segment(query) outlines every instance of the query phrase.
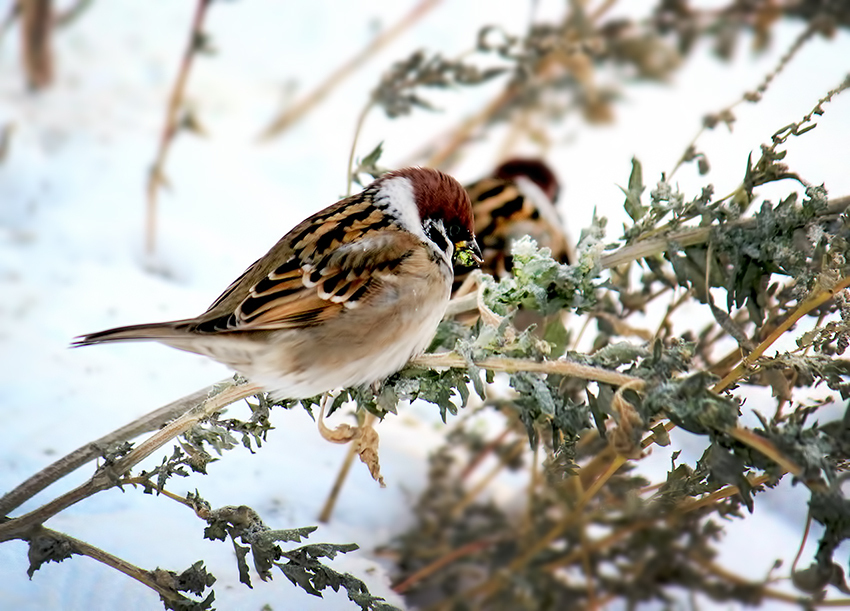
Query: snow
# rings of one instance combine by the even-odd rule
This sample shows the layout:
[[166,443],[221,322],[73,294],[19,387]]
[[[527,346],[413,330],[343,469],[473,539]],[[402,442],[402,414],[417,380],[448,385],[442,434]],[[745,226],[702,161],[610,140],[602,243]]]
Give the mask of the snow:
[[[138,344],[68,350],[72,337],[112,326],[197,315],[237,275],[300,219],[343,196],[348,152],[356,118],[384,67],[422,46],[455,57],[470,47],[479,26],[486,22],[513,24],[519,32],[530,17],[525,3],[491,2],[486,16],[474,0],[446,1],[349,79],[284,137],[259,145],[256,140],[295,82],[303,93],[370,41],[377,25],[393,25],[409,8],[409,3],[369,0],[342,5],[328,0],[282,3],[269,0],[212,3],[207,25],[218,54],[196,58],[187,96],[208,136],[180,135],[165,166],[171,188],[161,193],[156,274],[143,253],[144,184],[155,153],[167,98],[186,38],[194,2],[112,0],[95,3],[78,21],[56,35],[57,80],[49,90],[33,96],[23,86],[15,28],[0,43],[0,127],[14,125],[9,153],[0,165],[0,416],[5,434],[0,452],[0,491],[6,491],[66,453],[155,408],[229,375],[227,369],[203,358],[154,345]],[[630,86],[614,127],[590,128],[573,121],[562,132],[570,141],[554,149],[550,159],[566,183],[562,208],[575,235],[588,223],[594,206],[611,219],[612,234],[623,219],[618,184],[626,184],[632,154],[641,157],[647,184],[672,167],[705,113],[720,109],[758,82],[801,30],[799,23],[780,26],[770,54],[754,57],[743,51],[732,65],[721,65],[705,51],[694,54],[671,85]],[[215,575],[218,609],[352,609],[343,594],[314,598],[291,586],[281,575],[250,590],[239,584],[230,544],[201,540],[203,523],[182,506],[129,489],[103,492],[57,515],[46,524],[143,567],[182,570],[201,558]],[[443,428],[433,407],[415,405],[380,424],[382,469],[389,487],[381,490],[359,463],[352,470],[330,524],[321,526],[308,542],[358,543],[363,550],[338,557],[331,565],[365,580],[372,591],[401,606],[373,549],[410,525],[410,501],[424,485],[429,450],[440,444]],[[243,503],[256,509],[273,529],[313,525],[347,449],[323,441],[306,412],[274,413],[275,429],[256,457],[240,447],[210,467],[210,475],[172,482],[176,493],[197,489],[214,507]],[[817,39],[806,46],[757,106],[740,106],[733,135],[719,128],[699,140],[712,165],[718,193],[730,191],[742,175],[747,155],[781,126],[800,119],[846,73],[850,39],[841,31],[830,41]],[[46,566],[28,582],[25,543],[0,544],[0,608],[17,609],[159,609],[156,594],[124,576],[84,557]],[[778,558],[793,559],[805,513],[805,493],[790,487],[759,499],[754,520],[731,523],[721,561],[756,579]],[[457,94],[451,91],[434,97],[445,110],[391,122],[376,112],[368,117],[358,152],[361,156],[384,139],[387,165],[396,165],[494,93],[492,86]],[[846,144],[850,139],[850,95],[829,104],[817,130],[790,143],[788,161],[812,182],[825,181],[832,194],[850,194]],[[478,143],[455,170],[466,181],[485,173],[497,156],[498,140]],[[18,512],[28,511],[89,477],[88,466],[28,502]],[[695,194],[705,181],[687,166],[675,176],[684,192]],[[659,474],[669,466],[669,454],[659,449],[645,464]],[[753,547],[748,529],[770,528],[771,543]],[[557,14],[561,3],[540,2],[539,12]],[[2,0],[0,15],[7,14],[11,0]]]

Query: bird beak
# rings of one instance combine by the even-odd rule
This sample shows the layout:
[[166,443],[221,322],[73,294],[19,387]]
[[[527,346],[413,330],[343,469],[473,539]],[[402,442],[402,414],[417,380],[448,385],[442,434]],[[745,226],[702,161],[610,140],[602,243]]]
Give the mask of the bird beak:
[[482,254],[478,245],[474,239],[456,242],[454,251],[456,260],[462,265],[466,267],[480,266],[483,262]]

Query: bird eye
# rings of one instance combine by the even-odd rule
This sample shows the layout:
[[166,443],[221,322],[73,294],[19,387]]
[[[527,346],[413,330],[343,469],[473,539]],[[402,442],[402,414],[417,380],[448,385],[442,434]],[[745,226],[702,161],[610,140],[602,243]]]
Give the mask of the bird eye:
[[454,242],[460,241],[465,237],[463,228],[459,225],[455,224],[451,224],[447,229],[447,236]]

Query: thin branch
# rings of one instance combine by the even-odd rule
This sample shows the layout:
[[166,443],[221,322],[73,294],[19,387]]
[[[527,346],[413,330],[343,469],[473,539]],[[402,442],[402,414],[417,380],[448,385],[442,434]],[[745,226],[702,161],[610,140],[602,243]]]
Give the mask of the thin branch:
[[90,544],[60,532],[42,527],[37,527],[35,531],[23,538],[28,541],[37,537],[46,537],[56,541],[67,543],[73,552],[91,558],[132,578],[155,591],[164,599],[175,602],[186,602],[190,600],[172,589],[162,586],[151,571],[145,570]]
[[376,36],[363,50],[333,72],[317,87],[300,101],[277,116],[260,136],[260,140],[267,140],[280,135],[298,121],[309,111],[326,98],[331,92],[335,88],[377,53],[439,4],[442,0],[420,0],[400,21],[390,28]]
[[738,441],[756,450],[777,464],[785,471],[790,473],[796,477],[801,477],[803,473],[803,469],[791,460],[786,458],[775,446],[773,443],[763,437],[748,429],[738,427],[727,430],[729,435]]
[[843,278],[834,286],[816,291],[802,302],[784,321],[775,328],[767,338],[763,341],[720,381],[711,389],[717,393],[721,392],[741,378],[761,355],[801,318],[833,298],[837,293],[850,285],[850,276]]
[[498,463],[477,483],[471,487],[461,500],[451,509],[451,516],[456,519],[470,503],[471,504],[475,499],[495,478],[506,466],[523,452],[525,445],[522,441],[517,441],[510,450],[503,455],[499,457]]
[[75,3],[60,13],[56,14],[53,19],[55,27],[59,28],[68,26],[81,16],[93,4],[93,0],[77,0]]
[[168,151],[178,129],[178,115],[182,107],[185,89],[193,59],[200,48],[202,37],[201,29],[207,9],[212,0],[198,0],[191,27],[189,39],[182,58],[177,78],[169,98],[165,120],[156,157],[150,171],[147,184],[146,235],[146,252],[151,256],[156,250],[157,199],[160,187],[166,184],[164,169]]
[[[816,33],[822,29],[822,25],[817,20],[813,20],[808,26],[795,40],[773,69],[765,77],[760,85],[753,91],[744,93],[739,99],[729,106],[711,116],[716,121],[722,121],[725,117],[729,117],[732,110],[745,101],[756,103],[760,101],[762,96],[776,77],[781,73],[803,46]],[[696,143],[705,131],[714,125],[715,121],[706,116],[702,125],[690,142],[684,152],[668,175],[668,180],[672,178],[677,171],[689,158],[694,151]]]
[[346,196],[350,196],[353,178],[354,162],[358,140],[367,116],[373,105],[372,101],[370,100],[361,111],[358,117],[348,159],[347,174]]
[[18,5],[20,10],[23,65],[29,87],[34,90],[43,89],[49,85],[53,78],[53,57],[52,44],[53,22],[52,4],[51,0],[19,0]]
[[20,538],[31,529],[67,508],[96,493],[113,487],[123,475],[127,474],[133,467],[174,438],[186,432],[197,423],[236,401],[256,394],[263,389],[251,383],[226,387],[219,393],[207,399],[166,426],[158,432],[135,447],[131,452],[108,467],[97,471],[89,481],[22,516],[12,519],[0,524],[0,542]]
[[497,543],[498,539],[487,539],[472,542],[462,546],[439,558],[422,568],[413,573],[402,581],[392,587],[393,591],[400,594],[404,593],[417,583],[428,577],[442,568],[465,556],[471,555],[487,548]]
[[102,456],[112,446],[133,439],[142,434],[159,429],[162,425],[201,403],[223,385],[232,384],[234,379],[228,378],[216,384],[204,388],[155,410],[116,430],[98,439],[84,445],[40,471],[0,498],[0,516],[7,515],[28,500],[52,484],[90,461]]
[[[633,261],[644,259],[672,250],[707,243],[711,238],[712,233],[718,226],[689,228],[673,231],[665,236],[640,241],[623,247],[601,256],[600,265],[602,269],[611,269]],[[477,297],[475,293],[451,300],[445,314],[447,318],[477,309]],[[823,220],[836,217],[850,207],[850,195],[831,199],[825,211],[818,217]],[[721,229],[741,228],[745,229],[755,227],[757,220],[751,217],[725,224]]]
[[[613,371],[563,360],[551,361],[536,361],[528,359],[523,359],[503,357],[489,357],[473,362],[478,367],[494,371],[517,372],[521,371],[557,374],[619,386],[627,384],[635,384],[642,386],[645,382],[640,378]],[[425,354],[412,358],[409,364],[414,367],[433,368],[459,368],[464,369],[468,367],[467,361],[459,355],[451,353]]]

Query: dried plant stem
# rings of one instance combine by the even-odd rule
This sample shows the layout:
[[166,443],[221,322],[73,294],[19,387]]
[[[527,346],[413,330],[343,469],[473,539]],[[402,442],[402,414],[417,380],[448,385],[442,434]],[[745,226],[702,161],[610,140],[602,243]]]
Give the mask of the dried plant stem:
[[449,141],[446,145],[431,156],[425,164],[430,167],[436,167],[445,169],[447,161],[455,155],[459,148],[469,140],[475,129],[482,125],[494,115],[518,93],[517,87],[509,86],[496,97],[480,112],[467,119],[456,129],[451,132]]
[[792,461],[783,456],[773,443],[750,430],[739,427],[727,430],[728,434],[735,439],[756,450],[780,466],[783,470],[792,474],[796,477],[801,477],[803,472],[802,468],[797,465]]
[[52,51],[53,13],[51,0],[19,0],[17,4],[20,11],[21,22],[22,52],[23,65],[29,87],[34,90],[43,89],[51,83],[53,76],[53,58]]
[[227,386],[217,394],[210,397],[169,424],[137,446],[129,453],[107,468],[98,470],[90,480],[40,507],[28,513],[0,524],[0,542],[25,537],[32,529],[63,510],[96,493],[113,487],[123,475],[127,474],[133,467],[174,438],[186,432],[196,424],[235,401],[254,395],[262,390],[259,386],[252,384]]
[[[131,439],[138,435],[155,429],[179,414],[183,416],[139,446],[113,467],[113,472],[122,475],[121,466],[125,466],[127,470],[172,438],[185,431],[179,430],[166,439],[161,436],[177,422],[191,422],[190,426],[202,418],[199,412],[210,408],[221,409],[230,403],[249,397],[261,391],[259,386],[245,384],[232,387],[210,399],[205,399],[216,386],[205,388],[156,410],[117,430],[74,451],[33,476],[0,499],[0,515],[6,515],[39,492],[81,466],[103,454],[104,450],[114,444]],[[478,362],[479,366],[497,371],[533,371],[547,373],[556,373],[618,385],[637,382],[641,383],[640,379],[606,370],[564,361],[537,361],[491,357]],[[411,361],[413,365],[421,367],[467,367],[466,361],[458,355],[447,353],[422,355]],[[89,482],[55,500],[45,512],[50,514],[43,519],[101,489]],[[9,523],[0,526],[0,534],[10,528]],[[140,457],[134,462],[130,462],[131,457]],[[31,515],[29,523],[36,523]]]
[[809,536],[812,520],[811,511],[809,511],[807,515],[806,523],[803,535],[801,539],[800,545],[791,566],[791,572],[792,574],[796,572],[796,568],[802,555],[804,548]]
[[120,428],[98,439],[88,443],[51,464],[0,498],[0,516],[6,515],[47,487],[90,461],[102,456],[111,446],[133,439],[139,435],[159,429],[162,425],[198,405],[223,385],[233,384],[233,378],[228,378],[216,384],[208,386],[151,412]]
[[495,450],[495,448],[502,444],[502,443],[512,430],[511,426],[508,426],[495,438],[488,443],[468,464],[459,475],[459,479],[463,481],[479,466],[481,462]]
[[451,515],[457,518],[493,480],[509,462],[516,458],[522,453],[525,445],[521,442],[516,442],[511,450],[504,455],[500,457],[499,462],[477,483],[471,488],[459,503],[452,508]]
[[288,129],[328,96],[334,89],[378,52],[421,19],[425,15],[439,4],[442,0],[420,0],[400,21],[374,38],[363,50],[333,72],[318,86],[301,100],[277,116],[263,132],[259,138],[266,140],[280,135]]
[[711,389],[717,393],[721,392],[743,377],[758,358],[762,356],[767,349],[786,332],[801,318],[813,310],[819,307],[834,297],[836,293],[850,286],[850,275],[843,278],[832,287],[817,290],[803,301],[799,305],[785,320],[774,329],[768,337],[764,340],[721,380]]
[[[676,509],[680,513],[687,513],[712,505],[718,501],[723,499],[728,498],[740,493],[740,489],[736,486],[732,485],[728,485],[699,499],[687,499]],[[771,477],[767,475],[761,475],[757,476],[751,476],[747,478],[752,487],[758,486],[770,481]]]
[[156,579],[154,574],[150,571],[142,569],[95,546],[57,531],[38,526],[25,538],[29,540],[42,537],[58,542],[67,544],[72,552],[91,558],[124,574],[134,579],[153,590],[166,600],[174,602],[183,602],[190,600],[177,592],[160,584]]
[[[613,252],[603,255],[600,262],[603,269],[609,269],[633,261],[660,254],[674,247],[681,248],[706,243],[710,239],[712,231],[717,227],[697,227],[673,231],[663,237],[640,241],[621,248]],[[822,218],[826,218],[840,214],[850,206],[850,195],[831,199],[826,211],[822,214]],[[755,226],[757,220],[753,218],[745,218],[730,223],[726,226],[730,228],[736,227],[747,228]]]
[[[517,372],[521,371],[557,374],[588,380],[593,380],[617,386],[628,384],[636,384],[641,387],[644,383],[642,379],[613,371],[563,360],[549,361],[536,361],[528,359],[523,359],[503,357],[489,357],[473,362],[478,367],[494,371]],[[468,363],[464,358],[454,353],[423,354],[409,361],[413,367],[435,368],[468,368]]]
[[[328,497],[325,502],[317,520],[323,523],[328,523],[332,515],[337,500],[354,460],[358,456],[360,449],[360,444],[357,437],[349,443],[346,455],[338,473]],[[360,427],[368,426],[372,426],[376,418],[373,414],[368,414],[364,420],[360,423]]]
[[367,116],[373,105],[371,101],[364,106],[358,117],[349,155],[347,171],[347,177],[346,194],[351,195],[354,167],[354,161],[358,140]]
[[[772,82],[785,68],[808,40],[812,38],[814,34],[820,30],[822,26],[814,19],[809,25],[795,40],[773,69],[766,75],[761,83],[754,92],[747,92],[732,104],[715,114],[719,117],[727,115],[736,107],[746,101],[757,102],[761,100],[761,95],[765,93]],[[708,127],[704,121],[702,125],[686,148],[684,152],[668,175],[668,180],[672,178],[679,168],[687,161],[697,142]]]
[[[604,269],[611,269],[633,261],[659,255],[669,250],[678,249],[705,243],[709,241],[716,226],[690,228],[673,231],[664,236],[640,241],[620,248],[612,252],[602,255],[600,259],[600,266]],[[474,293],[451,301],[445,316],[450,317],[477,309],[477,299]],[[820,218],[825,219],[838,216],[850,207],[850,195],[831,199],[826,209]],[[730,223],[724,227],[731,228],[749,228],[755,226],[757,221],[753,218],[745,218]]]
[[735,573],[731,572],[704,558],[694,553],[689,554],[690,559],[703,569],[717,577],[738,585],[752,588],[756,587],[761,595],[767,598],[802,606],[806,608],[815,607],[850,606],[850,599],[823,601],[812,600],[806,597],[790,594],[766,587],[764,584],[750,581]]
[[[625,464],[626,458],[618,455],[611,463],[608,468],[587,490],[578,501],[572,510],[545,535],[526,551],[515,559],[507,568],[509,573],[513,573],[519,570],[550,545],[567,529],[576,523],[581,517],[583,509],[587,504],[619,469]],[[450,599],[442,601],[428,608],[429,611],[450,608],[455,601],[469,601],[473,598],[479,596],[489,597],[499,590],[504,583],[503,578],[499,575],[486,580],[482,583],[469,589]]]
[[485,540],[475,541],[462,546],[441,557],[415,572],[396,585],[392,586],[392,590],[397,593],[401,594],[408,590],[414,585],[438,571],[442,568],[461,558],[478,552],[498,542],[498,539],[487,539]]
[[146,227],[145,234],[147,255],[153,255],[156,248],[157,200],[160,187],[166,183],[164,168],[168,152],[179,126],[178,115],[182,106],[185,89],[193,59],[198,51],[201,37],[201,30],[206,11],[212,0],[198,0],[193,18],[188,42],[183,54],[177,78],[172,89],[167,106],[165,121],[161,135],[157,154],[148,176],[147,187]]

